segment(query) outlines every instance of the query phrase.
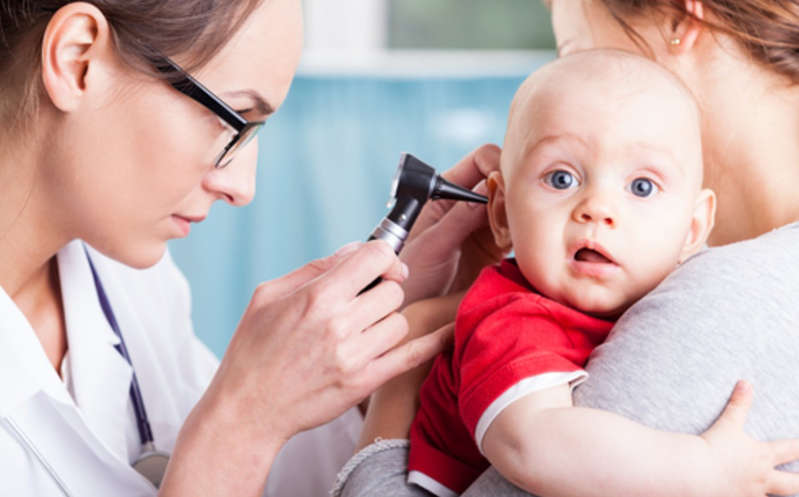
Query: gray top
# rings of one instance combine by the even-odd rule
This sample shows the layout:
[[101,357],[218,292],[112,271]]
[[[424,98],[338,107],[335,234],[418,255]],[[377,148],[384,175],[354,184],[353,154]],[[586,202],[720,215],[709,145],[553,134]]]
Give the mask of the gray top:
[[[738,379],[748,379],[754,386],[754,403],[746,425],[748,434],[762,440],[799,437],[799,334],[799,236],[799,223],[795,223],[750,240],[707,250],[688,260],[654,290],[628,310],[617,323],[607,341],[595,350],[586,368],[591,377],[574,392],[575,404],[612,411],[657,429],[699,434],[708,428],[720,413]],[[395,471],[398,463],[404,464],[405,449],[396,448],[360,462],[342,492],[345,497],[379,495],[368,488],[379,488],[383,495],[426,495],[417,489],[405,488],[404,479]],[[489,469],[463,496],[526,495],[502,479],[493,469]],[[392,473],[380,470],[386,464],[392,464]],[[799,472],[799,464],[793,463],[786,467]]]

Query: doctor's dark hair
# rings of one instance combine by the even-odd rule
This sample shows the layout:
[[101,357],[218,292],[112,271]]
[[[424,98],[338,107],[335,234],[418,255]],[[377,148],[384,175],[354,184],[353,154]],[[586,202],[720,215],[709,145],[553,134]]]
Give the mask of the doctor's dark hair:
[[[173,75],[156,71],[150,62],[158,54],[184,57],[183,65],[189,71],[195,70],[209,61],[224,45],[262,0],[85,0],[100,10],[108,21],[115,44],[124,62],[157,78],[168,78]],[[29,115],[38,105],[39,83],[42,38],[49,20],[56,11],[72,1],[66,0],[0,0],[0,118],[12,125],[21,117]]]
[[[788,78],[793,85],[799,83],[799,0],[702,0],[705,20],[696,20],[713,30],[730,36],[740,44],[752,59],[769,69]],[[676,20],[682,19],[691,14],[685,11],[685,0],[601,0],[613,16],[636,44],[646,51],[648,47],[641,37],[627,21],[634,20],[653,13],[665,14]]]

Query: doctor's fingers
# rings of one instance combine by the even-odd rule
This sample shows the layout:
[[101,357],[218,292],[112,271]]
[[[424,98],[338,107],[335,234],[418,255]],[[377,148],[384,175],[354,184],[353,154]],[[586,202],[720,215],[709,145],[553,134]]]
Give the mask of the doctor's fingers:
[[355,379],[371,361],[398,345],[408,333],[408,323],[404,316],[398,313],[392,313],[362,332],[353,335],[338,345],[336,361],[338,365],[339,372],[345,376],[341,380],[345,382]]
[[361,331],[369,327],[392,312],[397,310],[402,305],[405,295],[403,288],[399,283],[389,280],[382,280],[377,286],[361,294],[348,304],[342,315],[346,320],[350,328],[354,331]]
[[341,258],[336,265],[312,283],[317,292],[340,299],[351,300],[362,290],[378,277],[402,283],[407,276],[407,268],[399,259],[389,244],[381,240],[374,240],[366,243],[351,253]]
[[268,282],[261,283],[256,290],[259,299],[265,302],[271,301],[277,299],[294,292],[299,288],[322,275],[331,269],[344,258],[364,245],[364,242],[352,242],[343,246],[330,256],[312,261],[306,264],[300,268]]
[[367,364],[362,373],[364,392],[372,392],[387,381],[426,362],[431,360],[439,353],[451,344],[454,331],[454,323],[450,323],[433,332],[407,342],[380,355]]
[[[480,147],[471,152],[450,169],[440,175],[447,180],[457,185],[471,189],[492,172],[499,168],[500,158],[500,148],[492,143]],[[451,201],[439,201],[426,204],[412,231],[410,239],[421,233],[434,224],[456,203]]]

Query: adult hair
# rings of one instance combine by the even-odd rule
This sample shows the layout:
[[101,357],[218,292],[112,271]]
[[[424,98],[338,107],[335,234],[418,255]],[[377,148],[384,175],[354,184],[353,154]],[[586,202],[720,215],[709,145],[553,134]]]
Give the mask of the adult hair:
[[[133,67],[159,78],[170,78],[170,74],[155,70],[152,62],[158,55],[179,56],[185,59],[184,66],[190,71],[199,68],[212,58],[262,0],[84,0],[99,9],[108,20],[114,42],[123,61]],[[72,1],[68,0],[0,0],[0,119],[12,126],[31,114],[38,105],[42,39],[48,23],[54,13]]]
[[[708,14],[705,19],[695,19],[713,30],[723,33],[736,40],[753,59],[779,74],[786,76],[792,84],[799,83],[799,0],[702,0],[703,10]],[[667,14],[677,20],[689,15],[682,0],[601,0],[612,15],[621,25],[634,42],[643,48],[647,45],[627,20],[651,13]]]

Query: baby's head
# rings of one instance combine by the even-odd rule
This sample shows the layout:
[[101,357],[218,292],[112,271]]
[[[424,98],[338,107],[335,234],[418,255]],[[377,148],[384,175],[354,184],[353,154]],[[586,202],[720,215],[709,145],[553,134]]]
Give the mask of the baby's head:
[[489,176],[489,216],[496,241],[502,247],[513,248],[521,272],[536,290],[559,302],[596,316],[615,317],[653,288],[679,263],[702,248],[712,227],[716,200],[711,190],[702,190],[702,154],[698,108],[690,93],[675,76],[651,60],[611,49],[581,52],[553,61],[529,77],[521,86],[512,103],[499,171]]

